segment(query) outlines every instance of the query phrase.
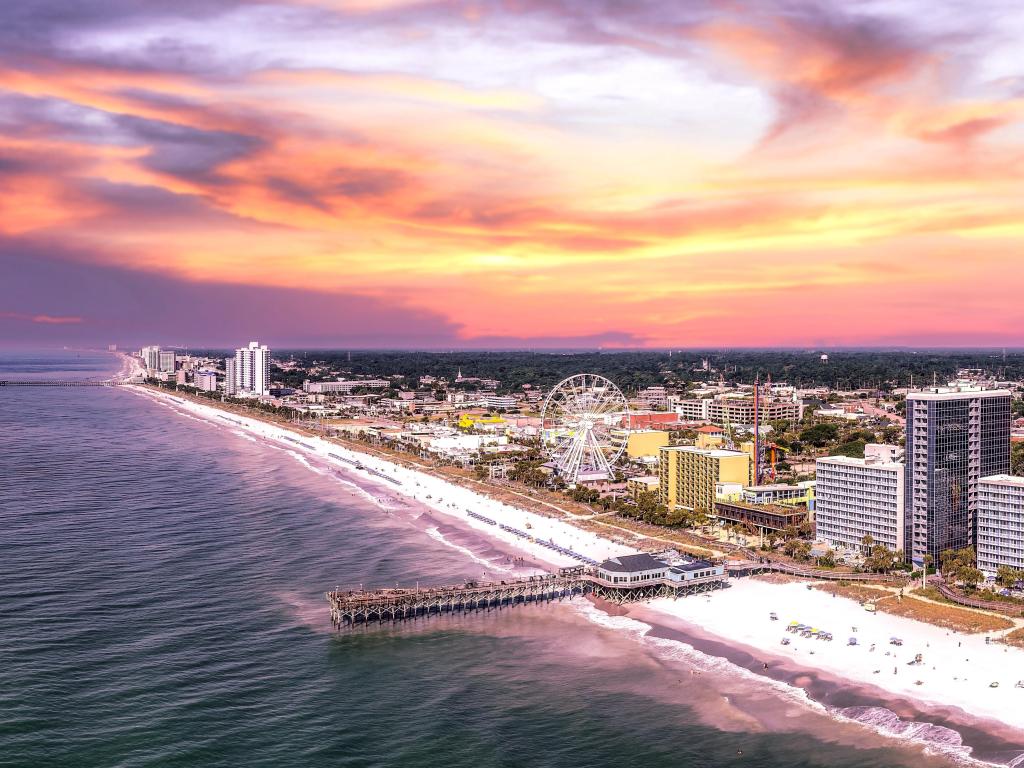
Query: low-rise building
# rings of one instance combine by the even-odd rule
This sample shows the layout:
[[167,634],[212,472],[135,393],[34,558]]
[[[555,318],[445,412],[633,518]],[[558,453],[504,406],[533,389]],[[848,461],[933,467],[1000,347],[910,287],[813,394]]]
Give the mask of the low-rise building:
[[645,429],[625,433],[626,445],[626,453],[629,459],[638,459],[644,456],[658,456],[660,449],[670,444],[670,437],[668,432],[659,430]]
[[[677,401],[674,406],[675,411],[681,419],[688,420],[708,421],[721,424],[727,421],[734,424],[752,424],[754,420],[754,397],[734,397],[681,400]],[[758,404],[759,418],[762,423],[778,420],[795,421],[801,417],[800,404],[791,401],[767,398]]]
[[627,478],[626,484],[628,492],[633,499],[637,499],[641,493],[652,492],[658,493],[660,484],[660,480],[658,476],[654,475],[645,475],[643,476]]
[[597,567],[597,577],[614,585],[629,586],[644,582],[650,582],[665,579],[669,568],[669,564],[646,553],[630,555],[624,555],[606,560]]
[[496,410],[512,410],[518,408],[518,403],[515,397],[508,395],[499,395],[491,393],[487,393],[483,395],[482,400],[484,407]]
[[646,411],[630,411],[628,418],[623,419],[622,427],[629,429],[641,429],[646,427],[661,426],[673,426],[677,424],[679,420],[678,415],[672,412],[656,411],[644,410]]
[[865,536],[870,535],[874,542],[885,546],[894,551],[904,551],[905,523],[904,464],[871,458],[854,458],[842,456],[818,458],[816,466],[815,507],[817,537],[835,547],[859,549]]
[[363,379],[359,380],[343,380],[323,382],[304,381],[303,390],[309,393],[324,394],[348,394],[358,388],[383,389],[391,387],[391,381],[384,379]]
[[650,386],[640,391],[638,395],[637,399],[645,408],[659,410],[667,409],[668,405],[668,392],[664,386]]
[[994,575],[1002,564],[1024,570],[1024,477],[1002,474],[980,478],[978,485],[977,520],[977,567],[988,576]]
[[745,503],[758,505],[762,504],[795,506],[800,505],[807,507],[811,507],[814,497],[814,480],[796,485],[780,484],[749,486],[743,489],[741,497]]
[[723,525],[737,525],[756,529],[762,536],[772,532],[778,532],[790,527],[798,526],[808,520],[808,510],[787,506],[750,504],[743,502],[719,500],[714,504],[714,511],[719,523]]
[[683,562],[670,566],[666,577],[669,581],[683,583],[711,579],[725,579],[725,570],[722,564],[714,564],[706,560],[694,560],[687,562]]
[[217,390],[217,376],[216,372],[207,370],[196,371],[194,378],[194,384],[197,389],[201,391],[208,391],[212,392]]
[[656,585],[660,582],[673,585],[693,583],[708,583],[719,584],[727,579],[723,565],[704,560],[674,557],[666,561],[646,553],[631,555],[625,555],[609,559],[597,566],[596,577],[615,587],[627,588]]

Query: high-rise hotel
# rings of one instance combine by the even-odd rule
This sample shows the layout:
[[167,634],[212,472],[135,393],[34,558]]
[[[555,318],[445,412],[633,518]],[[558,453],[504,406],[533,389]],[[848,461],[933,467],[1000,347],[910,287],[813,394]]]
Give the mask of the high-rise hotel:
[[225,393],[230,396],[238,394],[267,395],[269,391],[269,348],[254,341],[247,346],[236,350],[234,358],[229,357],[225,359]]
[[964,387],[949,387],[910,392],[907,396],[905,479],[905,530],[904,543],[908,556],[919,562],[929,553],[937,565],[943,551],[977,545],[978,486],[980,478],[1008,473],[1010,469],[1010,392],[1006,390],[986,390]]

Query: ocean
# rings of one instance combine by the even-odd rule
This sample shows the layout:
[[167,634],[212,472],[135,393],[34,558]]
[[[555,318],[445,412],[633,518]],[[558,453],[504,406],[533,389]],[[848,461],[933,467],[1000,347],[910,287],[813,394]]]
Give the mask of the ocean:
[[[341,634],[332,631],[323,592],[338,585],[442,584],[478,577],[485,562],[501,563],[509,552],[411,506],[387,511],[366,491],[282,448],[265,444],[223,425],[186,417],[146,397],[114,388],[45,389],[0,387],[0,766],[138,767],[145,766],[406,766],[410,768],[738,766],[761,768],[950,765],[957,755],[925,754],[919,746],[831,716],[799,695],[672,640],[646,638],[581,600],[367,628]],[[112,375],[121,362],[105,352],[0,352],[0,378],[102,378]]]

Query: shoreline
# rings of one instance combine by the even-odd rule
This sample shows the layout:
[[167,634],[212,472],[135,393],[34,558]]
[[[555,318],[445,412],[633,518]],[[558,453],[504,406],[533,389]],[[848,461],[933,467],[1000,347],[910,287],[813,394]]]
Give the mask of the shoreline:
[[650,626],[647,637],[683,643],[710,657],[721,659],[757,677],[805,694],[808,700],[824,708],[831,715],[891,736],[910,739],[930,748],[939,748],[975,761],[999,765],[1010,764],[1024,755],[1020,730],[995,719],[978,717],[958,707],[938,702],[927,703],[894,693],[879,686],[854,681],[824,669],[804,666],[776,653],[716,636],[695,624],[645,604],[628,607],[622,615]]
[[[720,658],[759,677],[804,694],[812,703],[829,708],[828,703],[816,700],[823,693],[812,685],[810,691],[800,682],[821,680],[825,691],[846,687],[863,694],[864,706],[888,709],[887,704],[911,712],[910,722],[935,721],[938,729],[954,723],[987,751],[997,743],[1011,753],[1017,744],[1017,754],[1024,754],[1024,689],[1003,686],[997,692],[1006,704],[991,707],[990,696],[960,696],[949,702],[922,695],[922,690],[895,690],[887,677],[878,686],[860,670],[830,669],[820,657],[791,658],[779,653],[777,637],[768,642],[763,632],[735,633],[714,617],[730,611],[717,609],[735,593],[745,597],[736,603],[747,605],[752,594],[756,616],[748,611],[754,624],[766,610],[760,588],[750,588],[755,583],[745,579],[710,600],[699,598],[663,601],[615,612],[650,626],[647,633],[655,640],[664,632],[701,639],[695,647],[703,646]],[[130,386],[129,390],[214,422],[221,419],[291,450],[304,451],[376,488],[386,487],[418,503],[436,524],[440,518],[459,523],[455,526],[523,552],[529,559],[553,567],[579,564],[571,559],[468,515],[472,511],[522,531],[525,524],[537,540],[553,539],[557,543],[598,560],[628,551],[626,546],[563,521],[514,507],[438,477],[388,461],[378,455],[361,452],[260,419],[243,416],[146,387]],[[791,669],[784,681],[737,662],[745,654],[755,659],[771,658],[770,671]],[[805,610],[804,585],[761,585],[777,600],[783,600],[781,587],[797,587],[795,610]],[[864,615],[855,602],[814,591],[839,606],[847,619]],[[917,634],[943,636],[946,630],[900,618],[912,626],[899,630],[908,635],[917,624]],[[1002,665],[1017,669],[1024,678],[1024,652],[1014,650],[1021,657]],[[835,633],[834,650],[843,642],[842,627],[831,625]],[[779,626],[788,623],[788,614],[780,614]],[[977,650],[982,656],[993,649],[988,646]],[[772,627],[775,637],[782,632],[782,626]],[[875,723],[861,723],[875,729]],[[460,549],[459,543],[445,542]],[[717,610],[706,609],[710,602]],[[363,464],[360,470],[352,462]]]

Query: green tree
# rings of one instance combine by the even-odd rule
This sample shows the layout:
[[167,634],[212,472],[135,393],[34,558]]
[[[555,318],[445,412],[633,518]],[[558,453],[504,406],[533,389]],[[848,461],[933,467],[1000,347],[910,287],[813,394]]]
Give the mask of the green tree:
[[846,442],[839,445],[835,451],[836,455],[844,456],[854,458],[863,458],[865,451],[865,441],[858,439],[852,441]]
[[984,576],[982,572],[975,567],[968,567],[961,570],[959,574],[959,581],[966,589],[973,589],[984,580]]
[[1008,565],[1002,565],[997,568],[996,581],[1000,586],[1009,589],[1014,588],[1016,584],[1024,579],[1024,571],[1012,567]]
[[1024,443],[1017,442],[1011,444],[1011,473],[1014,475],[1024,475]]
[[799,437],[801,442],[808,443],[816,447],[822,447],[837,439],[839,432],[838,426],[831,423],[819,423],[805,429],[800,432]]
[[957,550],[947,550],[942,553],[940,558],[941,564],[941,571],[944,578],[954,583],[958,583],[968,588],[973,588],[983,581],[983,575],[976,567],[976,555],[973,548],[969,547]]
[[636,505],[639,511],[643,514],[655,511],[660,505],[660,497],[658,493],[654,491],[645,491],[638,494],[636,500]]

